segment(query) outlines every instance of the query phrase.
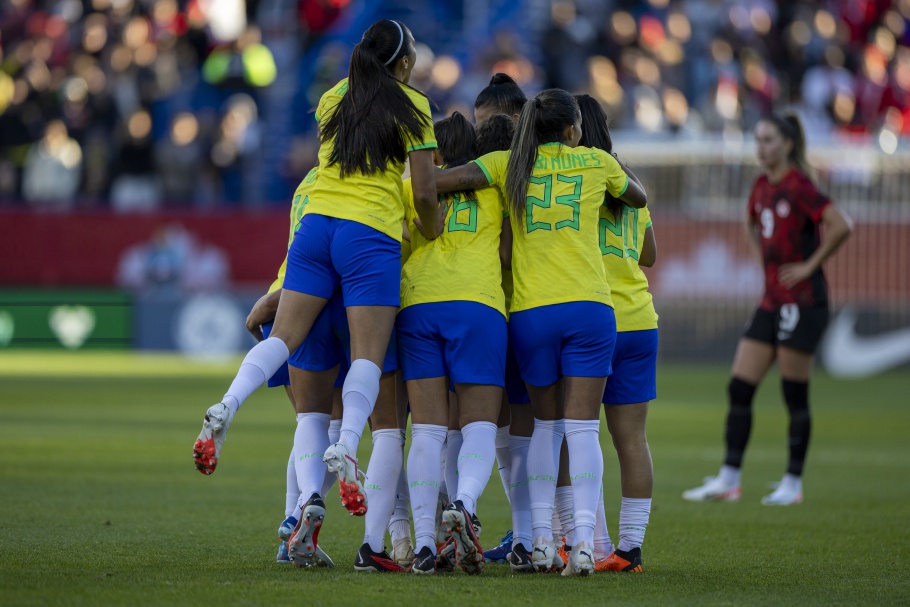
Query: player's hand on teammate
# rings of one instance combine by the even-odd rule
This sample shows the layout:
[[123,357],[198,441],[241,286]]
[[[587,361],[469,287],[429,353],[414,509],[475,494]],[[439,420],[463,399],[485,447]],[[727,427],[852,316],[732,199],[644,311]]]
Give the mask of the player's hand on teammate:
[[271,303],[273,298],[268,295],[264,295],[254,305],[249,314],[246,320],[246,329],[259,341],[263,341],[262,325],[274,320],[276,311],[275,306]]
[[799,262],[780,265],[779,278],[782,285],[789,288],[810,278],[815,270],[812,265],[806,262]]
[[448,198],[445,202],[438,205],[436,228],[435,234],[431,235],[428,233],[419,217],[414,218],[414,223],[420,231],[428,240],[432,240],[440,236],[444,233],[447,213],[450,206]]

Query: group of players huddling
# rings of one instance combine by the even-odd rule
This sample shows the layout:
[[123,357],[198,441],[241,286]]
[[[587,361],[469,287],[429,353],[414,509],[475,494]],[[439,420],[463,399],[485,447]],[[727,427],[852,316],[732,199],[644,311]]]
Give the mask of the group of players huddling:
[[[343,507],[366,520],[364,540],[353,565],[357,571],[431,573],[458,568],[480,574],[485,561],[509,562],[512,571],[587,575],[597,571],[642,571],[641,547],[650,513],[653,473],[645,430],[648,402],[656,397],[657,318],[642,267],[655,263],[656,245],[644,189],[636,176],[614,156],[606,115],[595,99],[550,88],[529,101],[511,78],[498,73],[475,100],[476,127],[458,113],[432,124],[429,99],[407,85],[415,59],[414,37],[403,23],[382,19],[371,26],[353,50],[348,76],[322,96],[315,115],[320,131],[319,164],[303,180],[293,196],[289,248],[277,280],[251,311],[246,326],[262,340],[248,353],[224,398],[208,410],[193,454],[199,471],[213,473],[229,427],[239,407],[262,384],[286,386],[298,419],[287,475],[286,520],[280,525],[278,560],[304,567],[334,564],[317,543],[325,515],[324,497],[338,478]],[[763,229],[758,243],[767,267],[773,258],[775,293],[744,339],[770,363],[787,348],[777,329],[799,336],[791,346],[810,358],[815,345],[800,319],[801,292],[812,294],[814,308],[825,307],[820,265],[846,235],[819,243],[818,226],[843,217],[814,190],[810,201],[791,200],[788,222],[816,237],[807,247],[779,249],[759,199],[749,202]],[[477,505],[496,461],[512,512],[512,530],[495,549],[482,552]],[[768,167],[787,171],[773,195],[805,197],[812,183],[790,168],[802,153],[802,135],[771,119]],[[613,545],[605,523],[599,426],[602,404],[620,464],[622,494],[618,543]],[[735,491],[729,477],[685,495],[700,500],[738,498],[738,471],[745,443],[740,423],[735,457],[728,456],[722,476],[736,470]],[[744,387],[760,381],[735,369],[731,412],[741,421]],[[363,482],[355,454],[368,420],[374,447]],[[795,283],[778,282],[777,267],[787,261],[803,262]],[[408,414],[412,440],[405,472],[403,451]],[[796,304],[796,322],[779,311]],[[383,547],[387,529],[394,545],[390,556]],[[815,313],[810,330],[825,324]],[[411,178],[401,181],[407,160]],[[808,442],[808,407],[803,432]]]

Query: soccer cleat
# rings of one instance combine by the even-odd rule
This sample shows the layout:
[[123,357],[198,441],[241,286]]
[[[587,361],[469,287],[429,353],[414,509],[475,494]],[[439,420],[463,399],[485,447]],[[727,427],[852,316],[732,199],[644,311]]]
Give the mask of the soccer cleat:
[[442,522],[446,532],[454,541],[456,562],[461,566],[462,570],[469,574],[478,574],[482,572],[484,561],[483,550],[479,542],[475,525],[471,517],[460,500],[456,500],[443,512]]
[[475,533],[478,539],[481,537],[482,531],[482,526],[478,518],[475,513],[471,515],[471,520],[473,527]]
[[507,560],[513,573],[532,573],[534,570],[530,554],[521,542],[519,542],[508,555]]
[[354,567],[355,571],[364,572],[374,572],[387,573],[404,572],[405,568],[401,566],[390,557],[387,552],[373,552],[368,543],[364,543],[360,548],[355,559]]
[[394,542],[391,558],[404,568],[411,565],[415,557],[415,555],[410,537],[404,537]]
[[778,506],[784,506],[800,504],[803,500],[802,484],[800,479],[787,475],[784,480],[780,482],[772,493],[762,498],[761,505]]
[[583,577],[591,574],[595,571],[594,552],[593,547],[586,542],[580,542],[571,548],[569,562],[563,571],[561,576],[579,576]]
[[292,534],[298,523],[298,519],[292,516],[288,516],[281,524],[278,529],[278,538],[286,543]]
[[566,565],[559,556],[551,540],[541,536],[537,538],[534,542],[531,555],[531,559],[534,570],[541,573],[556,572],[561,571]]
[[632,572],[643,573],[643,566],[640,547],[636,547],[628,551],[615,550],[611,555],[595,564],[595,571]]
[[435,541],[438,546],[447,542],[447,537],[444,529],[441,523],[443,511],[446,509],[449,503],[449,499],[447,495],[440,491],[438,495],[435,517],[436,525],[436,530]]
[[417,554],[414,558],[408,570],[411,573],[419,575],[434,575],[436,572],[436,555],[434,555],[429,547],[425,546]]
[[290,564],[290,559],[288,555],[288,546],[286,541],[282,541],[279,545],[278,552],[276,558],[276,562],[280,564]]
[[326,464],[329,472],[335,473],[339,481],[339,490],[342,504],[352,516],[364,516],[367,511],[367,498],[362,484],[359,477],[363,473],[359,471],[357,460],[349,454],[347,448],[340,442],[328,447],[324,453],[323,460]]
[[683,492],[682,496],[684,500],[697,502],[710,501],[721,501],[738,502],[741,496],[741,487],[738,485],[729,485],[721,481],[719,477],[705,477],[703,485]]
[[488,562],[503,563],[507,562],[507,558],[512,550],[513,535],[511,530],[509,530],[496,547],[484,552],[484,560]]
[[203,474],[208,475],[213,473],[217,465],[221,450],[226,438],[226,434],[233,417],[233,411],[223,403],[217,403],[209,408],[205,415],[202,429],[194,444],[193,456],[197,470]]
[[572,547],[564,543],[562,543],[558,549],[557,553],[565,565],[568,565],[570,560],[570,555]]
[[323,523],[325,515],[325,507],[323,501],[319,495],[314,493],[303,508],[302,515],[288,541],[288,555],[291,562],[298,567],[326,566],[334,567],[333,561],[317,544],[319,532]]
[[437,572],[452,572],[456,569],[455,541],[450,537],[437,545],[436,568]]

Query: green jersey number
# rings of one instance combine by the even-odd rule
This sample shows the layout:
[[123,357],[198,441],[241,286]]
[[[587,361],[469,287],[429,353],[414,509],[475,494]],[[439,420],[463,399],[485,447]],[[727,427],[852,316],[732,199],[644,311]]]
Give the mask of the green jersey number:
[[555,229],[571,228],[576,230],[580,230],[580,199],[583,179],[582,175],[570,176],[560,174],[555,177],[558,183],[573,184],[573,191],[569,194],[556,196],[554,201],[552,196],[553,176],[547,175],[539,177],[533,176],[529,179],[529,184],[545,186],[542,198],[529,195],[526,200],[526,229],[528,234],[538,229],[549,231],[553,229],[553,225],[544,221],[534,221],[533,212],[535,207],[551,209],[551,200],[557,205],[569,207],[572,211],[572,218],[555,222]]
[[[602,255],[612,254],[621,258],[625,256],[638,261],[639,257],[638,229],[637,231],[639,210],[625,205],[618,223],[614,223],[614,218],[611,211],[607,217],[600,218],[599,225],[599,240]],[[608,231],[623,240],[623,248],[618,247],[607,244],[607,235]]]
[[447,223],[447,231],[451,233],[454,232],[467,232],[476,233],[477,229],[478,203],[477,199],[461,199],[462,193],[456,193],[453,198],[451,214]]

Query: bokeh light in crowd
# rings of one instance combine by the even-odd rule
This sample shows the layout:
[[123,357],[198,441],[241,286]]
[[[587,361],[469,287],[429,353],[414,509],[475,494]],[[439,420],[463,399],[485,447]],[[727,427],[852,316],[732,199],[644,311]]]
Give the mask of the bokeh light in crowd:
[[793,22],[789,27],[788,32],[788,38],[792,44],[798,47],[805,47],[811,40],[812,32],[807,23],[801,20]]
[[186,112],[182,112],[176,116],[173,122],[171,130],[171,140],[178,146],[185,146],[190,144],[196,140],[199,132],[199,124],[197,118],[192,113]]
[[640,40],[642,45],[649,49],[655,49],[665,40],[665,33],[663,23],[655,17],[646,15],[641,18],[639,26],[640,28]]
[[635,116],[637,125],[643,130],[649,132],[657,132],[661,127],[663,119],[663,112],[662,103],[656,92],[648,87],[637,87],[634,92],[635,100]]
[[637,33],[637,26],[634,18],[628,12],[622,11],[616,11],[611,18],[611,30],[613,39],[620,45],[627,45],[631,43],[635,40]]
[[835,95],[832,106],[835,119],[842,124],[851,124],[855,113],[855,100],[853,96],[843,91],[838,91]]
[[876,29],[874,37],[875,44],[881,51],[885,60],[889,60],[893,58],[896,50],[896,41],[893,33],[889,30],[883,27],[881,27]]
[[863,55],[863,72],[873,83],[883,86],[887,83],[887,63],[884,55],[880,48],[872,44],[865,46],[865,51]]
[[766,35],[771,31],[772,23],[772,18],[768,11],[763,6],[754,6],[749,13],[750,22],[752,27],[756,33],[762,36]]
[[140,110],[133,113],[128,120],[127,126],[129,135],[135,140],[142,140],[149,136],[152,125],[151,118],[148,112]]
[[906,30],[906,22],[902,16],[895,10],[889,10],[882,21],[897,38],[901,38],[904,34]]
[[615,66],[611,60],[602,56],[594,56],[589,59],[588,65],[590,78],[593,88],[592,94],[601,101],[611,106],[617,106],[622,103],[624,95],[623,90],[617,79],[617,71]]
[[814,22],[815,29],[822,38],[831,39],[837,34],[837,24],[832,14],[826,10],[820,9],[815,13]]
[[682,92],[672,87],[667,87],[663,93],[663,104],[664,112],[669,123],[676,127],[682,126],[687,120],[689,113],[689,106],[687,101]]
[[668,66],[675,66],[680,64],[684,60],[685,54],[682,46],[675,40],[667,38],[663,40],[656,50],[656,54],[659,60],[664,64]]
[[683,12],[674,12],[669,15],[668,19],[667,28],[669,35],[679,42],[684,43],[689,41],[691,37],[691,25],[689,20]]
[[880,132],[878,138],[879,147],[887,154],[893,154],[897,150],[898,142],[898,138],[894,131],[884,127]]
[[460,65],[454,58],[445,55],[437,58],[432,67],[432,77],[434,85],[438,88],[444,91],[450,89],[457,83],[461,76],[461,69]]
[[669,0],[648,0],[648,4],[655,8],[660,9],[666,8],[669,4]]
[[99,13],[95,13],[88,16],[85,23],[83,37],[83,46],[86,51],[90,53],[96,53],[100,51],[104,48],[108,41],[107,26],[107,19],[105,15]]

